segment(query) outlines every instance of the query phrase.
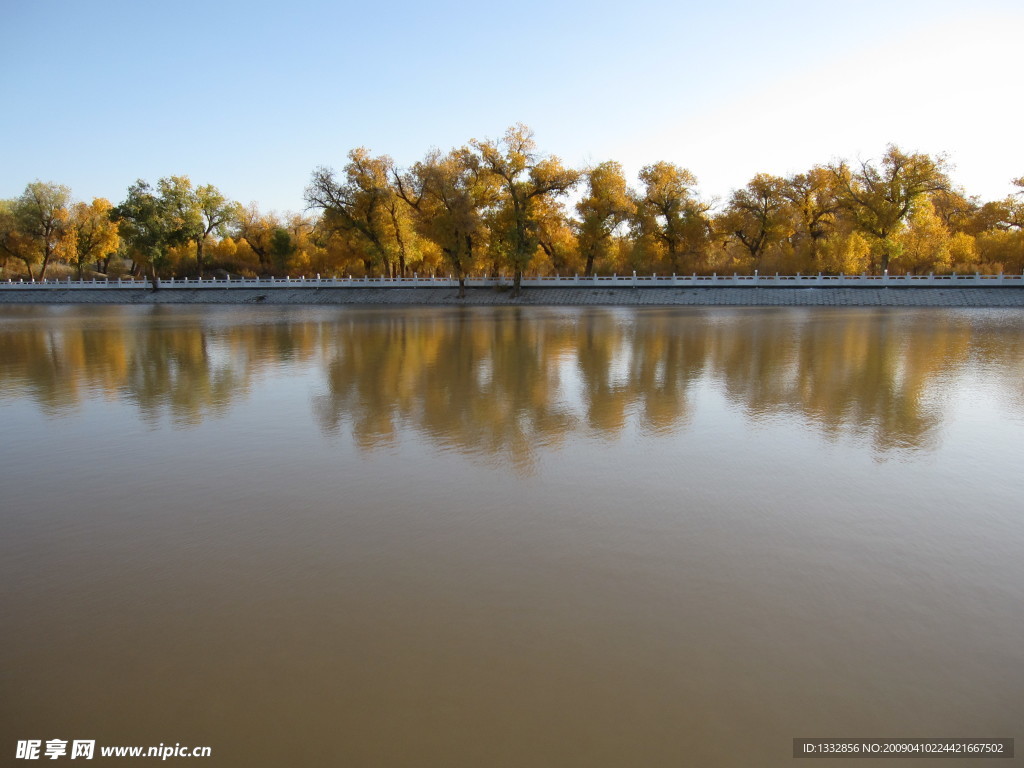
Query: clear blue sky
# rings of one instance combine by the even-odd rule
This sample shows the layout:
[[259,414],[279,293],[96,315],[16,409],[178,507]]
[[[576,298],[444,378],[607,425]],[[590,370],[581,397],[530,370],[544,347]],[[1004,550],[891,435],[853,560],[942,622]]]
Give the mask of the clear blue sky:
[[5,113],[0,125],[0,197],[14,197],[34,178],[68,184],[79,200],[100,196],[119,202],[134,179],[183,174],[266,210],[301,210],[303,189],[316,165],[343,166],[347,150],[362,145],[408,166],[433,146],[446,149],[476,138],[499,137],[510,123],[523,122],[534,128],[541,149],[577,166],[614,158],[633,176],[643,164],[665,159],[695,171],[704,195],[723,197],[759,171],[786,175],[838,157],[876,157],[890,141],[906,149],[950,154],[956,181],[987,200],[1009,194],[1011,178],[1024,175],[1020,42],[1024,37],[1024,3],[1006,0],[884,0],[838,3],[796,1],[635,2],[393,3],[97,2],[8,2],[4,10],[5,43],[0,47]]

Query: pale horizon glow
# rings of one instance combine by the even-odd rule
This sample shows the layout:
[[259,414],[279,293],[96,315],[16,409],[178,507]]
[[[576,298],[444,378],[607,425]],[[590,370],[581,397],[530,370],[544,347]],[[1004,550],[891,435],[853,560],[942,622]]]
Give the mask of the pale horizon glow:
[[134,180],[186,174],[197,184],[212,183],[233,199],[280,212],[304,210],[303,190],[317,165],[341,168],[348,150],[363,145],[408,167],[434,146],[445,150],[477,138],[496,138],[517,121],[534,128],[539,148],[578,168],[610,159],[621,162],[632,185],[641,166],[664,159],[694,171],[702,198],[723,201],[758,172],[787,175],[839,159],[877,158],[891,142],[906,150],[948,155],[954,183],[984,200],[1002,199],[1013,191],[1011,179],[1024,175],[1024,145],[1018,140],[1024,108],[1017,92],[1018,42],[1024,29],[1024,7],[1002,0],[982,0],[969,8],[944,0],[865,1],[855,11],[798,0],[765,5],[735,0],[709,5],[634,2],[626,15],[613,3],[545,4],[528,0],[507,16],[500,9],[452,1],[425,7],[404,2],[379,9],[320,2],[286,6],[235,2],[179,3],[173,9],[125,2],[22,4],[6,11],[9,43],[0,53],[9,104],[17,105],[0,128],[0,198],[16,197],[35,178],[69,185],[77,199],[104,197],[118,203]]

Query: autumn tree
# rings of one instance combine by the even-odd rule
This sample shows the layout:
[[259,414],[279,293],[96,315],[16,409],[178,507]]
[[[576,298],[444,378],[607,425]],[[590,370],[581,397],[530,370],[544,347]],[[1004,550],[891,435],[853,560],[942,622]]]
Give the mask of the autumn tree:
[[79,279],[81,280],[86,263],[94,262],[99,271],[105,271],[111,257],[117,250],[120,244],[117,223],[111,220],[112,204],[104,198],[94,198],[92,203],[78,202],[72,207],[62,251],[67,261],[75,265]]
[[29,247],[18,227],[18,222],[15,213],[17,199],[0,200],[0,260],[0,268],[6,276],[8,262],[11,257],[22,260],[22,253],[27,251]]
[[325,167],[317,168],[304,194],[308,207],[323,210],[324,225],[329,229],[354,233],[364,240],[367,251],[367,268],[377,264],[386,275],[405,275],[408,255],[406,239],[408,225],[396,191],[391,182],[394,165],[389,156],[372,157],[366,148],[357,148],[348,153],[349,161],[344,170],[344,181],[337,180],[333,170]]
[[580,253],[585,262],[584,273],[588,275],[594,274],[595,262],[607,255],[616,229],[636,213],[637,205],[631,196],[620,163],[606,160],[586,172],[587,190],[586,196],[576,204],[576,210],[580,218],[577,227]]
[[936,213],[933,203],[926,197],[922,197],[917,203],[908,218],[908,226],[897,235],[899,243],[898,256],[893,259],[892,265],[901,272],[923,273],[948,271],[952,265],[951,241],[952,237],[948,229]]
[[863,161],[853,168],[844,162],[829,167],[839,189],[841,202],[861,230],[875,239],[879,248],[879,270],[888,271],[890,259],[898,252],[899,244],[895,237],[918,199],[923,195],[949,189],[945,157],[933,158],[926,154],[907,154],[894,145],[889,145],[879,164]]
[[821,247],[834,229],[836,216],[840,207],[833,176],[826,167],[815,166],[806,173],[790,175],[782,189],[782,195],[788,201],[793,227],[792,239],[795,250],[803,255],[808,266],[820,269]]
[[564,167],[557,157],[540,155],[537,151],[533,132],[522,123],[509,128],[500,142],[472,140],[482,166],[497,181],[502,193],[500,202],[501,214],[496,220],[503,224],[503,236],[507,247],[505,255],[514,272],[514,296],[520,295],[523,270],[533,257],[538,246],[537,227],[537,208],[540,200],[566,194],[579,180],[579,172]]
[[466,147],[442,155],[438,150],[431,151],[423,161],[417,163],[405,174],[393,173],[396,193],[412,209],[417,230],[421,235],[437,245],[459,279],[459,298],[465,298],[465,278],[471,269],[486,230],[483,218],[484,209],[495,202],[496,187],[489,175],[483,172],[479,158]]
[[281,223],[275,214],[262,214],[255,203],[250,203],[250,205],[240,210],[238,217],[238,233],[258,259],[260,271],[264,274],[272,274],[274,270],[274,263],[272,249],[272,241],[275,231],[281,228]]
[[580,266],[578,240],[569,219],[563,201],[555,197],[542,197],[537,200],[535,211],[536,231],[537,241],[546,264],[543,269],[559,274],[579,273]]
[[992,201],[980,206],[973,217],[970,229],[975,235],[980,260],[989,265],[994,270],[1019,273],[1024,272],[1024,178],[1013,179],[1013,184],[1021,190],[1000,201]]
[[728,203],[723,221],[730,234],[734,235],[747,251],[754,265],[758,266],[767,247],[788,235],[787,199],[784,193],[786,184],[784,179],[767,174],[757,174],[744,188],[734,191]]
[[695,176],[688,170],[667,162],[659,162],[642,168],[639,177],[644,186],[637,199],[636,223],[641,237],[651,237],[666,249],[669,266],[674,274],[680,270],[683,256],[689,257],[692,263],[707,244],[709,223],[706,215],[710,207],[699,200],[693,191],[697,181]]
[[193,234],[196,250],[197,276],[202,279],[204,267],[205,247],[210,234],[225,236],[230,225],[238,221],[241,213],[240,204],[229,200],[213,185],[203,185],[194,191],[194,203],[200,215],[200,225]]
[[59,253],[67,231],[71,193],[67,186],[46,182],[36,181],[27,185],[21,196],[10,202],[7,214],[6,233],[3,237],[4,250],[24,262],[29,279],[33,278],[32,267],[36,262],[40,264],[38,279],[43,280],[49,263]]
[[976,216],[981,206],[980,200],[976,197],[969,197],[963,189],[951,188],[933,193],[929,197],[934,207],[936,215],[941,219],[943,223],[952,233],[961,232],[973,232]]

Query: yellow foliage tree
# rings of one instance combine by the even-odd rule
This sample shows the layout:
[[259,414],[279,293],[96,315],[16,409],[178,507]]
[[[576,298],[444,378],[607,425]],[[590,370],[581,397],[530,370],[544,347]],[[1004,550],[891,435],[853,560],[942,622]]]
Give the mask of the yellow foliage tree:
[[500,207],[505,212],[493,220],[504,225],[500,239],[505,243],[504,254],[514,272],[514,293],[519,296],[523,271],[534,257],[539,244],[538,231],[541,201],[563,195],[577,183],[580,175],[577,171],[565,168],[557,157],[543,156],[537,153],[533,133],[527,126],[519,124],[508,129],[500,142],[472,140],[471,144],[477,151],[482,167],[493,176],[502,192]]
[[909,217],[907,228],[897,235],[897,254],[890,264],[895,272],[919,274],[950,271],[952,264],[950,246],[951,236],[948,230],[936,213],[934,205],[928,197],[921,197],[915,205]]
[[95,263],[97,271],[106,273],[110,259],[120,246],[120,239],[117,225],[111,218],[112,203],[103,198],[94,198],[92,203],[79,202],[73,205],[66,225],[67,233],[60,245],[60,256],[75,267],[80,280],[86,265],[91,262]]
[[871,263],[871,245],[866,236],[859,231],[854,230],[833,235],[821,244],[818,254],[824,271],[839,274],[861,274],[867,272]]

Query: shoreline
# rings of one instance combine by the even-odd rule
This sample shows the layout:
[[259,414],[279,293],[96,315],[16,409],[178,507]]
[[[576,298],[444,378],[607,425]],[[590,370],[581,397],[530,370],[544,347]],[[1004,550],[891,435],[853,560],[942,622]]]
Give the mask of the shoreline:
[[1024,287],[968,288],[928,287],[808,287],[792,288],[770,287],[621,287],[523,288],[520,298],[513,298],[510,291],[498,291],[492,288],[466,288],[466,298],[459,300],[457,288],[345,288],[341,287],[251,288],[187,288],[175,286],[154,293],[147,289],[108,289],[56,288],[41,290],[0,290],[0,304],[117,304],[140,305],[167,304],[379,306],[569,306],[592,305],[619,306],[879,306],[908,307],[983,307],[1024,308]]

